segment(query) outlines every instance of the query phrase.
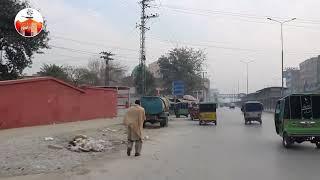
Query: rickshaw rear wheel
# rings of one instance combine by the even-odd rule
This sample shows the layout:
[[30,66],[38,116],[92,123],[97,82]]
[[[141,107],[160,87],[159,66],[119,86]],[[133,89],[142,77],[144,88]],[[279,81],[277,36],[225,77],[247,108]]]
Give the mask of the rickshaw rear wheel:
[[285,132],[283,135],[282,143],[285,148],[290,148],[290,147],[293,143],[293,142],[290,138]]

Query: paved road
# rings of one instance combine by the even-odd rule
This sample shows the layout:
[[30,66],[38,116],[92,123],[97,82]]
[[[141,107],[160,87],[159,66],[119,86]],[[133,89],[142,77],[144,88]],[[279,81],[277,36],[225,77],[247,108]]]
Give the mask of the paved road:
[[[169,180],[173,179],[192,180],[198,179],[205,180],[219,179],[220,180],[250,180],[254,179],[265,180],[300,180],[304,179],[313,180],[320,180],[320,150],[316,150],[314,146],[307,143],[301,145],[297,145],[288,150],[283,148],[281,144],[281,139],[275,133],[273,123],[273,118],[271,113],[265,113],[263,117],[263,125],[253,125],[245,126],[239,109],[233,110],[221,108],[218,112],[218,126],[198,126],[197,122],[188,121],[184,119],[176,119],[170,122],[169,128],[159,129],[161,135],[145,143],[142,157],[128,157],[122,152],[120,157],[115,157],[112,159],[95,162],[87,166],[87,170],[81,174],[69,176],[65,174],[46,176],[47,180],[56,178],[63,179],[117,179],[144,180],[150,179],[155,180]],[[39,180],[44,177],[38,177]]]

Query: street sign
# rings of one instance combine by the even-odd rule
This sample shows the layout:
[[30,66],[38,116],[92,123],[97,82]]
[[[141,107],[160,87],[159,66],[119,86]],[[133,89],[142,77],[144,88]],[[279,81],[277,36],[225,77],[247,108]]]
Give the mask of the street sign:
[[173,89],[173,95],[176,96],[183,96],[184,94],[185,89],[184,82],[182,81],[173,81],[172,85]]

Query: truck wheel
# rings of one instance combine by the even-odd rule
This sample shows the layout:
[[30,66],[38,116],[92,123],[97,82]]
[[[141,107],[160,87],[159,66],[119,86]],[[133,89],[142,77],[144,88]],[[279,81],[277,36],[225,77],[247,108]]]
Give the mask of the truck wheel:
[[293,143],[293,142],[289,136],[285,133],[284,132],[283,137],[282,143],[285,148],[290,148],[290,147]]
[[166,127],[168,127],[168,123],[169,119],[167,118],[166,117],[165,126]]
[[164,127],[165,125],[165,121],[161,121],[160,123],[160,127]]

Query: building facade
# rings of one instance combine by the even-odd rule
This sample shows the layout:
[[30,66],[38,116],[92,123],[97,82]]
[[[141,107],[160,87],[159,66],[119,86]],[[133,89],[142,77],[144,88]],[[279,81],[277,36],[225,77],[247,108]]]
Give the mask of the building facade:
[[284,72],[284,76],[286,83],[287,90],[286,93],[288,93],[288,94],[301,92],[301,87],[300,70],[297,68],[287,68]]
[[301,63],[300,62],[299,68],[300,66],[300,78],[301,88],[302,92],[309,92],[318,91],[316,90],[320,89],[320,76],[320,56],[319,56],[307,60]]
[[[253,93],[251,93],[246,96],[242,97],[240,102],[238,102],[240,105],[247,101],[258,101],[262,103],[264,107],[265,110],[274,110],[276,103],[281,97],[281,87],[269,87],[257,91]],[[283,89],[286,90],[286,89],[287,88]]]

